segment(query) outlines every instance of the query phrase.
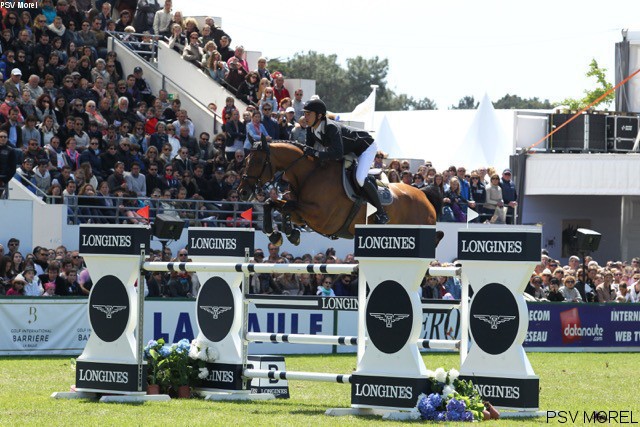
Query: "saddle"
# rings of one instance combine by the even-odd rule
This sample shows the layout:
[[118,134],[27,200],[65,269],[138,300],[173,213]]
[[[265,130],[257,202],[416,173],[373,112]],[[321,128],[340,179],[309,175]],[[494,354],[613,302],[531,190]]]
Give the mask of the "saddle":
[[[359,201],[366,200],[361,192],[361,189],[357,182],[355,173],[357,165],[357,161],[354,155],[348,155],[343,159],[342,178],[343,187],[345,194],[351,201],[355,203]],[[387,206],[391,204],[393,200],[393,197],[387,184],[381,182],[378,178],[381,172],[379,169],[373,169],[369,171],[369,175],[377,179],[376,180],[378,195],[383,206]]]

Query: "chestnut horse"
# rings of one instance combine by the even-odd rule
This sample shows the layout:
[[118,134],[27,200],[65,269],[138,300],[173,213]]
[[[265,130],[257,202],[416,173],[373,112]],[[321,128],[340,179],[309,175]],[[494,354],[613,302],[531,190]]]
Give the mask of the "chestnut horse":
[[[246,160],[245,172],[238,187],[238,193],[241,200],[246,201],[266,183],[272,181],[277,173],[283,173],[283,179],[288,182],[293,199],[267,203],[265,207],[265,230],[273,244],[281,245],[281,234],[273,232],[270,213],[272,208],[283,212],[283,218],[291,220],[295,224],[308,226],[315,231],[327,236],[353,238],[356,224],[365,224],[366,202],[362,204],[350,223],[346,224],[354,203],[345,194],[342,182],[342,161],[320,161],[303,154],[303,146],[291,142],[275,141],[269,144],[264,141],[256,143]],[[384,207],[390,219],[389,224],[434,225],[442,202],[439,192],[419,189],[403,183],[393,183],[389,185],[393,198],[392,203]],[[285,220],[284,231],[290,241],[296,245],[299,241],[299,233]],[[368,222],[373,223],[373,214]],[[339,234],[340,229],[348,232]]]

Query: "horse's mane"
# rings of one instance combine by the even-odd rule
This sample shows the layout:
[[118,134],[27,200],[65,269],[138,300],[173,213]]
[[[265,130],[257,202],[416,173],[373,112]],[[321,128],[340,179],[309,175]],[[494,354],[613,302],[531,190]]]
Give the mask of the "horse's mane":
[[287,140],[274,140],[269,144],[281,143],[279,144],[289,145],[293,146],[303,151],[306,146],[306,145],[300,143],[295,141]]

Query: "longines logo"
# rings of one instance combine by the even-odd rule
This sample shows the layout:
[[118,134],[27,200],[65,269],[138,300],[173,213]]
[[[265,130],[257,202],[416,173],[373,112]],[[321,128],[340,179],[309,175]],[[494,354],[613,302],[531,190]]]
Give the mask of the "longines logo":
[[130,310],[130,303],[128,294],[125,286],[120,279],[112,275],[106,275],[95,282],[88,302],[90,323],[94,333],[101,340],[105,342],[112,342],[118,339],[124,333],[129,322]]
[[233,291],[227,282],[222,277],[212,277],[202,285],[197,298],[197,320],[199,328],[208,340],[214,342],[219,342],[225,339],[228,335],[234,322],[235,314],[235,304]]
[[490,283],[480,287],[473,297],[470,308],[470,328],[474,341],[481,350],[488,354],[497,355],[506,352],[514,343],[520,327],[520,321],[519,308],[514,295],[507,287],[499,283]]
[[200,306],[201,309],[211,314],[212,314],[213,319],[218,319],[220,315],[232,309],[232,307],[230,306]]
[[117,383],[126,384],[129,380],[128,376],[128,372],[116,371],[99,370],[83,369],[78,369],[78,377],[79,381],[95,382],[104,383]]
[[399,250],[410,250],[415,249],[416,245],[415,241],[415,237],[409,236],[358,236],[358,248],[365,249]]
[[116,235],[108,235],[86,234],[82,234],[81,237],[81,246],[106,247],[104,246],[113,247],[131,247],[131,236],[124,235],[120,236]]
[[385,322],[387,328],[393,328],[393,323],[398,321],[409,317],[409,314],[403,314],[383,313],[368,313],[373,317],[384,322]]
[[404,287],[396,281],[387,280],[374,287],[369,296],[366,307],[366,328],[372,344],[380,351],[387,354],[393,354],[401,350],[406,344],[413,329],[414,318],[412,301]]
[[522,241],[508,240],[461,240],[461,253],[522,253]]
[[498,329],[498,325],[507,322],[516,318],[515,316],[490,315],[474,315],[473,317],[480,320],[484,321],[490,324],[492,329]]
[[398,386],[382,384],[369,384],[366,383],[362,384],[355,384],[355,396],[360,397],[392,398],[397,399],[413,399],[413,389],[409,386]]
[[232,238],[199,238],[190,237],[190,249],[214,249],[231,250],[235,250],[237,246],[236,239]]
[[104,313],[105,313],[107,319],[111,319],[113,315],[114,314],[126,309],[128,307],[126,306],[101,305],[95,304],[92,307]]

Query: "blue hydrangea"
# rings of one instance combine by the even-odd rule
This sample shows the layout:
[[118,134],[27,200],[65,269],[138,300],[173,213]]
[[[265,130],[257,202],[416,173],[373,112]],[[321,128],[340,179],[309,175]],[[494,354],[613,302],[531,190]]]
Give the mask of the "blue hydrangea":
[[434,419],[439,422],[446,421],[447,419],[447,413],[444,411],[437,411]]
[[446,408],[448,412],[454,412],[460,414],[462,414],[466,409],[466,405],[464,401],[462,400],[458,400],[454,398],[452,398],[447,404]]
[[420,413],[422,418],[426,420],[431,420],[435,419],[435,414],[436,410],[434,406],[431,405],[429,398],[423,395],[419,400],[417,407]]
[[169,346],[165,345],[164,346],[160,348],[159,353],[162,357],[167,357],[170,355],[171,349]]
[[462,421],[468,422],[472,422],[474,419],[473,413],[470,411],[465,411],[462,416]]
[[434,408],[439,408],[442,404],[442,397],[441,395],[436,393],[431,393],[427,398],[429,402]]

